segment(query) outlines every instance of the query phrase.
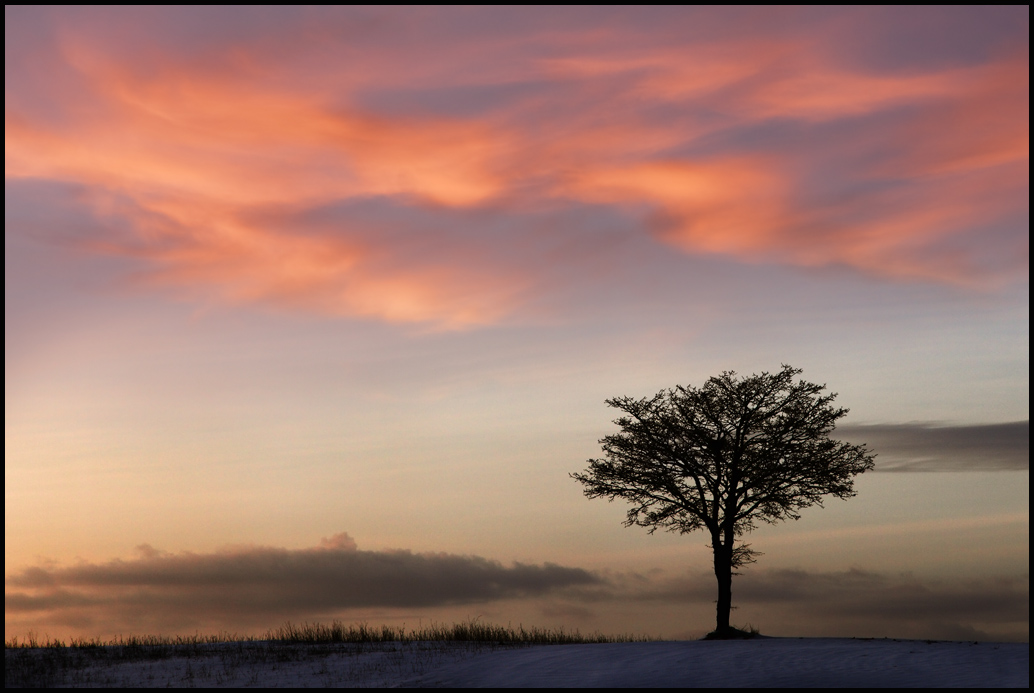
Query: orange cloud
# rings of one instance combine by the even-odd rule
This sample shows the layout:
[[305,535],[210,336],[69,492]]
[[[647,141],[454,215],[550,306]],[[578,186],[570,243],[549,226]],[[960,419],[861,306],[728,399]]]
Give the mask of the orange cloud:
[[[732,126],[744,128],[785,119],[809,123],[904,111],[906,115],[866,132],[862,138],[837,141],[825,150],[787,149],[748,154],[730,154],[583,169],[573,176],[564,191],[580,199],[651,205],[659,215],[658,236],[690,252],[717,252],[755,261],[777,260],[811,267],[838,263],[886,276],[975,285],[994,281],[957,246],[951,253],[938,251],[937,244],[966,236],[1011,216],[1015,222],[1027,212],[1029,142],[1026,53],[1014,55],[977,67],[919,74],[881,76],[856,73],[819,64],[818,57],[780,45],[763,43],[736,51],[707,47],[627,64],[627,72],[645,71],[631,93],[661,101],[705,94],[711,107],[725,109],[729,118],[718,127],[700,126],[690,140],[704,140]],[[808,180],[841,159],[841,170],[830,171],[849,188],[870,187],[864,194],[847,192],[827,201],[806,201]],[[617,62],[585,61],[561,66],[570,71],[594,76],[619,71]],[[584,139],[608,144],[619,137],[589,132]],[[671,133],[662,125],[652,141]]]
[[661,224],[661,237],[688,250],[748,256],[762,252],[780,242],[771,235],[785,214],[782,208],[786,197],[785,184],[763,161],[744,158],[690,163],[675,161],[654,162],[624,167],[610,167],[584,171],[573,179],[568,190],[579,198],[597,202],[649,203],[657,206],[664,214]]
[[[966,67],[902,71],[866,71],[834,62],[819,42],[786,36],[767,39],[721,38],[683,45],[651,45],[642,35],[587,29],[583,32],[542,33],[518,43],[542,46],[514,62],[512,45],[444,43],[426,65],[400,45],[370,57],[365,68],[337,65],[291,77],[290,63],[274,69],[259,52],[269,41],[232,45],[207,63],[149,53],[146,69],[127,63],[84,32],[66,29],[60,56],[83,88],[55,96],[64,112],[44,119],[11,99],[5,114],[6,176],[77,182],[97,218],[127,221],[135,239],[112,235],[86,239],[89,248],[137,256],[151,263],[153,281],[213,293],[227,301],[287,304],[327,313],[456,327],[492,322],[513,311],[536,280],[536,263],[517,268],[510,259],[519,237],[489,238],[445,228],[422,211],[440,209],[518,216],[543,207],[590,204],[638,213],[654,237],[690,253],[719,253],[744,260],[814,266],[842,264],[883,276],[983,285],[997,269],[980,269],[964,249],[938,250],[940,245],[980,233],[982,223],[1025,214],[1029,139],[1026,52]],[[505,90],[532,83],[488,108],[466,108],[461,94],[446,114],[411,108],[404,117],[363,103],[371,89],[418,94],[440,85],[418,82],[469,69],[477,88]],[[308,226],[306,210],[382,197],[411,212],[406,219],[360,224],[344,215],[330,231]],[[312,29],[285,28],[281,46],[313,38]],[[792,126],[796,141],[763,134],[766,128]],[[426,241],[455,233],[483,244]],[[824,132],[822,141],[809,142],[810,132]]]
[[[89,201],[99,218],[126,217],[142,242],[127,245],[110,238],[91,239],[86,245],[99,250],[139,256],[160,267],[151,277],[160,283],[215,286],[220,295],[232,301],[268,301],[295,304],[333,314],[369,316],[394,321],[428,321],[453,327],[494,321],[506,308],[503,294],[519,289],[510,273],[456,272],[430,266],[370,272],[363,262],[379,250],[357,240],[307,234],[305,229],[278,228],[263,217],[262,209],[379,195],[407,195],[427,203],[464,207],[493,196],[502,186],[488,169],[488,154],[501,143],[480,124],[456,122],[403,122],[339,112],[302,95],[257,90],[251,85],[178,71],[158,80],[141,81],[104,64],[89,75],[100,107],[61,130],[6,113],[6,174],[8,178],[45,178],[79,182],[95,190]],[[116,197],[132,199],[132,205],[114,203]]]

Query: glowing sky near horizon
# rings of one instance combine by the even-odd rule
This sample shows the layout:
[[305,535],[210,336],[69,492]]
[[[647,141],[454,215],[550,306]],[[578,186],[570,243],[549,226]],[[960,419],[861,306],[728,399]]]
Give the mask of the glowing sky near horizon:
[[[5,542],[8,630],[105,635],[129,629],[259,628],[305,618],[429,619],[483,612],[496,620],[686,635],[707,630],[710,585],[685,577],[708,572],[704,536],[654,536],[620,527],[622,507],[585,499],[567,473],[582,469],[613,425],[603,399],[702,381],[726,369],[749,374],[791,363],[840,394],[851,436],[870,438],[886,469],[859,480],[859,497],[755,534],[762,561],[745,575],[743,616],[821,634],[1026,637],[1027,618],[1009,620],[1027,594],[1029,361],[1029,24],[1027,8],[737,8],[625,9],[24,8],[5,9]],[[319,595],[344,572],[355,577],[348,600],[310,601],[257,582],[247,602],[223,611],[208,603],[268,562],[314,568],[297,582]],[[789,574],[831,599],[862,582],[874,590],[851,613],[877,614],[850,633],[832,633],[811,616],[794,625]],[[1008,585],[985,610],[900,621],[900,609],[873,607],[911,589],[894,581],[914,571],[917,589],[968,605],[966,585]],[[414,602],[366,594],[396,572],[401,590],[455,575]],[[178,576],[186,592],[157,596],[164,569]],[[700,626],[671,618],[672,609],[703,615]]]

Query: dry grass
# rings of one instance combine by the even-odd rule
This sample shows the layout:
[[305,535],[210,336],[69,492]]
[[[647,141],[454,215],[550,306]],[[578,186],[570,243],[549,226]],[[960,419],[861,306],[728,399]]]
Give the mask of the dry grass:
[[277,629],[269,631],[264,639],[272,641],[300,643],[434,642],[472,642],[503,645],[558,644],[604,643],[646,641],[651,639],[639,636],[609,636],[598,633],[583,635],[578,631],[569,632],[562,629],[525,628],[522,624],[516,628],[483,623],[476,619],[451,625],[435,624],[416,630],[407,631],[404,627],[382,626],[378,628],[362,623],[345,626],[338,621],[328,625],[316,623],[297,626],[288,623]]
[[122,636],[108,640],[75,639],[67,641],[30,635],[5,641],[5,686],[10,687],[48,687],[60,685],[133,685],[118,672],[157,666],[161,660],[173,660],[184,673],[173,685],[247,685],[261,667],[272,666],[280,671],[313,665],[331,658],[350,657],[347,680],[326,680],[327,685],[377,685],[386,670],[429,665],[438,659],[487,648],[538,645],[631,642],[652,640],[641,636],[584,635],[574,630],[498,626],[473,619],[452,625],[434,624],[418,629],[383,625],[323,623],[286,624],[259,636],[231,634],[180,636]]
[[631,635],[612,636],[599,633],[583,635],[577,630],[532,628],[493,625],[474,618],[465,622],[449,625],[435,624],[417,629],[406,630],[405,626],[371,626],[364,622],[346,625],[336,620],[330,624],[316,623],[296,625],[289,622],[260,636],[224,633],[211,635],[173,636],[150,635],[140,636],[119,636],[110,640],[94,639],[72,639],[67,642],[47,637],[40,639],[37,634],[29,633],[23,640],[16,637],[5,641],[5,649],[115,648],[129,650],[145,648],[156,649],[188,649],[195,646],[223,643],[256,642],[274,642],[304,644],[415,642],[475,642],[497,644],[573,644],[651,641],[655,638]]

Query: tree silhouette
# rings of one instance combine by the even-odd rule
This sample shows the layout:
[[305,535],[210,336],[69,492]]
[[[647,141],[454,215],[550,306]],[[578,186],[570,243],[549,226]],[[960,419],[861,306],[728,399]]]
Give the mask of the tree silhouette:
[[760,521],[768,523],[800,518],[798,510],[818,504],[826,494],[845,499],[855,495],[852,477],[874,467],[874,456],[866,448],[829,439],[836,422],[849,411],[831,406],[837,393],[821,395],[826,386],[793,379],[803,371],[784,364],[781,371],[739,378],[731,371],[711,378],[700,388],[678,386],[641,400],[617,396],[606,403],[626,414],[615,420],[622,431],[599,440],[606,458],[588,460],[588,469],[570,476],[583,484],[587,498],[622,498],[632,504],[624,524],[684,533],[704,528],[710,533],[718,588],[716,637],[735,637],[741,633],[730,626],[731,584],[736,568],[754,561],[758,553],[738,541]]

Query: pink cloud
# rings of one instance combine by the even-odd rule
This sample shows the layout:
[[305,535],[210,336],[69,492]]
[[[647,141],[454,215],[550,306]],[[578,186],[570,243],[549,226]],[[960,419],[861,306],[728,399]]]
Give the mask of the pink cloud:
[[[592,204],[637,216],[651,237],[690,253],[721,254],[746,261],[811,266],[845,265],[873,275],[974,286],[990,286],[1019,271],[1009,240],[990,267],[957,241],[980,235],[988,222],[1014,224],[1026,213],[1029,137],[1027,52],[1002,53],[978,63],[881,72],[832,59],[836,33],[820,42],[796,32],[741,33],[733,27],[706,41],[652,41],[642,27],[625,31],[610,18],[595,27],[551,29],[543,23],[506,41],[469,35],[416,37],[409,22],[388,14],[377,20],[403,29],[415,44],[358,42],[364,53],[351,52],[310,18],[255,35],[211,42],[199,54],[153,49],[66,23],[49,58],[69,73],[47,97],[57,116],[31,106],[33,96],[9,85],[5,141],[7,178],[60,180],[80,184],[90,213],[100,220],[118,219],[133,232],[83,238],[85,248],[141,258],[150,281],[231,301],[283,305],[326,313],[455,327],[496,322],[519,307],[523,294],[534,289],[541,262],[511,258],[524,241],[512,233],[472,244],[455,239],[476,231],[446,228],[420,210],[455,210],[516,217],[546,208]],[[405,222],[360,225],[341,218],[332,231],[307,225],[305,211],[377,197],[412,212]],[[376,106],[379,93],[438,105],[398,110]],[[775,125],[801,134],[794,144],[764,132]],[[399,251],[439,237],[447,240],[419,255]],[[469,94],[499,94],[486,107]],[[807,132],[843,131],[810,141]],[[435,89],[462,89],[434,97]]]

